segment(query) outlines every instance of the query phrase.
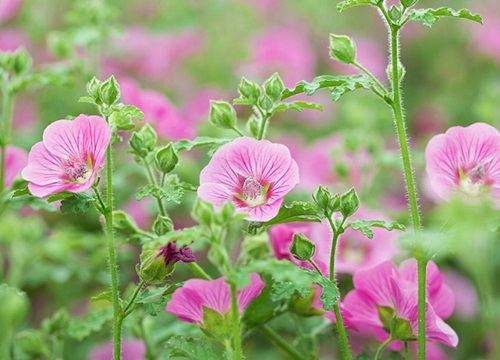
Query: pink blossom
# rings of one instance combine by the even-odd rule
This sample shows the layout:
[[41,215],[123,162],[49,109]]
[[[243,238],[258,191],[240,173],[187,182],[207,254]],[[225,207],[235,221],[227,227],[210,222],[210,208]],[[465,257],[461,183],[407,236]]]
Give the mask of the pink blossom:
[[1,30],[0,33],[0,51],[14,51],[22,47],[29,48],[29,42],[25,35],[21,30],[17,29],[13,29],[9,29]]
[[[145,355],[146,349],[144,343],[140,340],[127,339],[123,339],[121,345],[121,360],[137,360],[146,359]],[[113,342],[111,341],[99,346],[94,349],[91,353],[89,357],[90,360],[109,360],[113,358]]]
[[[223,316],[231,309],[231,302],[230,287],[226,282],[225,277],[214,280],[190,279],[185,282],[183,287],[175,291],[170,302],[167,304],[166,311],[176,315],[180,320],[201,325],[203,325],[203,319],[204,307],[208,308],[217,312]],[[250,284],[242,290],[237,290],[237,299],[239,312],[242,314],[250,302],[260,294],[265,284],[256,273],[252,273]]]
[[454,294],[455,298],[455,309],[454,316],[457,316],[463,319],[471,319],[475,317],[479,310],[479,301],[477,292],[475,286],[469,279],[455,271],[449,271],[446,271],[445,282],[450,288]]
[[483,20],[483,26],[476,24],[468,24],[471,27],[470,32],[472,35],[472,45],[482,53],[494,59],[500,64],[500,39],[498,35],[500,32],[500,14],[498,11],[498,6],[496,3],[493,8],[491,5],[490,8],[486,7],[479,10]]
[[446,133],[437,135],[430,140],[425,151],[426,163],[426,170],[430,184],[436,195],[441,199],[446,199],[456,193],[464,194],[470,197],[476,197],[487,193],[493,197],[498,204],[500,204],[500,150],[500,133],[496,128],[484,123],[476,123],[467,127],[458,126],[449,128]]
[[200,186],[198,190],[198,196],[202,199],[211,203],[218,207],[226,201],[231,200],[236,204],[238,213],[249,213],[248,221],[267,221],[276,216],[282,203],[284,197],[299,181],[298,167],[286,146],[272,143],[266,140],[259,141],[248,137],[240,137],[219,148],[209,163],[200,173]]
[[191,139],[195,137],[196,133],[195,124],[187,121],[182,117],[180,111],[169,101],[167,97],[159,92],[152,90],[144,90],[140,88],[136,82],[130,79],[124,79],[120,81],[121,96],[124,102],[136,106],[144,113],[145,121],[155,124],[158,135],[174,140],[185,139]]
[[105,153],[111,137],[110,127],[102,117],[81,115],[73,120],[63,120],[55,121],[46,128],[43,134],[43,141],[34,145],[29,154],[27,167],[22,171],[23,178],[29,182],[29,189],[34,196],[43,197],[63,191],[78,192],[85,191],[92,186],[97,171],[105,163]]
[[[23,168],[27,165],[28,161],[28,155],[26,151],[22,149],[10,145],[6,147],[5,162],[4,188],[9,188],[14,180],[19,174]],[[1,155],[1,148],[0,153]]]
[[21,0],[4,0],[0,1],[0,24],[14,17],[18,12],[22,5],[23,1]]
[[[402,263],[399,269],[391,262],[387,261],[372,268],[355,272],[353,280],[355,289],[348,293],[344,300],[345,307],[352,315],[351,322],[359,328],[369,331],[381,341],[387,340],[389,336],[385,329],[389,325],[383,323],[379,313],[380,306],[392,312],[392,316],[408,321],[415,338],[418,334],[418,301],[416,261],[412,259]],[[443,284],[443,276],[434,263],[430,262],[427,271],[427,285],[428,295],[427,299],[426,330],[428,340],[436,341],[455,348],[458,343],[458,337],[454,330],[442,320],[451,314],[454,305],[453,294],[449,288]],[[403,344],[399,342],[392,342],[391,348],[400,348]]]

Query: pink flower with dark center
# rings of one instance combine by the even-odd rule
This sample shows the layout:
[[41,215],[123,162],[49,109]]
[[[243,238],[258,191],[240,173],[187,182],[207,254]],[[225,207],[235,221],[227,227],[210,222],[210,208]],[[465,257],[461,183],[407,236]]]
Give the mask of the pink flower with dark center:
[[[416,340],[418,333],[418,301],[416,261],[412,259],[402,263],[399,269],[391,262],[387,261],[372,268],[356,272],[353,279],[355,289],[348,293],[344,300],[345,307],[352,315],[350,321],[358,328],[369,331],[381,341],[389,339],[390,320],[394,318],[407,323],[411,334],[403,332],[407,338],[397,340]],[[458,343],[458,337],[454,330],[442,320],[449,317],[454,307],[453,293],[443,282],[443,276],[434,263],[430,262],[427,271],[427,294],[426,331],[428,340],[440,342],[448,346],[456,347]],[[402,342],[396,341],[391,343],[390,347],[394,349],[402,348]]]
[[77,192],[85,191],[91,187],[98,169],[105,163],[105,154],[111,135],[110,127],[102,117],[79,115],[76,119],[55,121],[46,128],[43,134],[43,141],[34,145],[29,154],[27,167],[22,171],[23,178],[29,182],[28,188],[34,196],[43,197],[58,193],[62,191]]
[[240,137],[218,149],[207,166],[200,172],[200,185],[198,189],[198,196],[202,199],[209,202],[218,207],[226,201],[230,200],[237,204],[237,212],[249,214],[248,221],[267,221],[276,216],[282,203],[284,196],[299,183],[298,167],[286,146],[272,143],[266,140],[259,141],[248,137]]
[[465,194],[470,197],[476,197],[485,194],[491,195],[499,205],[500,203],[500,133],[496,128],[484,123],[476,123],[467,127],[456,126],[447,130],[445,134],[439,134],[430,140],[425,151],[426,163],[426,169],[430,184],[436,195],[441,199],[447,199],[455,193]]
[[[23,168],[27,165],[28,161],[28,155],[26,151],[22,149],[12,146],[6,146],[5,163],[4,188],[9,188],[14,180],[19,174]],[[0,153],[1,155],[1,148]]]
[[[185,282],[183,287],[176,290],[166,308],[166,312],[174,314],[181,320],[191,323],[196,323],[203,327],[204,308],[208,308],[217,312],[223,316],[228,313],[231,307],[231,300],[230,287],[226,282],[225,277],[214,280],[190,279]],[[250,284],[242,290],[237,290],[237,300],[239,313],[242,314],[250,302],[260,294],[265,285],[257,273],[252,273]]]

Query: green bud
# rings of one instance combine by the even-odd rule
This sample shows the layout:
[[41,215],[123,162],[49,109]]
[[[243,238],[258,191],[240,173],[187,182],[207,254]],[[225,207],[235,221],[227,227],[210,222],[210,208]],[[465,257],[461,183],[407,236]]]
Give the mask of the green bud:
[[48,35],[48,46],[51,51],[55,57],[60,58],[67,58],[73,54],[73,47],[72,43],[69,38],[65,33],[59,32],[53,32]]
[[395,5],[393,5],[389,10],[389,16],[393,22],[397,24],[401,18],[402,14],[401,9]]
[[24,352],[30,355],[38,358],[40,356],[48,358],[52,358],[46,342],[42,332],[38,330],[26,330],[17,334],[16,341],[20,349]]
[[154,231],[156,235],[161,236],[173,230],[174,228],[172,220],[167,216],[158,215],[158,216],[153,224],[153,231]]
[[131,130],[135,128],[135,124],[133,122],[131,117],[126,115],[122,111],[118,110],[114,110],[109,117],[110,125],[111,123],[112,127],[122,131],[127,131]]
[[400,0],[400,3],[406,8],[408,8],[416,4],[419,0]]
[[2,304],[0,308],[0,329],[14,329],[20,326],[24,321],[27,315],[29,308],[29,302],[26,294],[13,287],[11,287],[3,283],[0,287],[0,304]]
[[254,104],[257,103],[258,100],[261,94],[261,90],[259,86],[254,82],[250,81],[243,77],[242,77],[238,90],[241,96],[249,100]]
[[248,131],[252,136],[256,138],[258,135],[260,127],[260,123],[258,118],[254,115],[252,114],[249,119],[246,125]]
[[266,94],[267,95],[275,102],[279,101],[281,99],[281,95],[285,87],[282,80],[281,79],[278,74],[279,73],[274,73],[264,84],[263,86]]
[[212,222],[215,211],[213,205],[209,203],[198,198],[195,203],[193,208],[192,215],[193,219],[201,225],[210,226]]
[[209,116],[210,120],[210,123],[218,127],[226,129],[231,129],[235,128],[237,121],[237,116],[235,111],[233,107],[229,103],[222,101],[216,101],[210,100],[210,112]]
[[106,104],[110,106],[114,104],[120,97],[120,88],[113,75],[110,78],[100,85],[99,90],[99,96],[102,101]]
[[330,34],[330,54],[331,58],[341,63],[350,64],[354,64],[356,57],[356,46],[354,40],[348,37],[340,35]]
[[13,56],[12,71],[13,69],[14,74],[18,75],[27,72],[31,67],[32,63],[32,59],[30,55],[29,55],[27,51],[21,48],[14,53]]
[[88,95],[96,100],[99,96],[98,94],[101,83],[96,77],[93,77],[87,84],[86,86]]
[[171,172],[179,162],[179,159],[177,154],[172,143],[170,143],[165,147],[156,152],[155,157],[155,162],[158,169],[161,173],[167,174]]
[[275,102],[269,95],[265,94],[260,98],[258,104],[263,110],[267,111],[271,110],[274,105]]
[[133,150],[134,153],[139,156],[144,158],[151,152],[155,149],[157,141],[157,135],[154,129],[147,123],[138,131],[133,133],[129,141],[129,144]]
[[333,213],[339,210],[340,198],[338,194],[333,195],[328,189],[320,185],[313,196],[313,201],[324,211],[326,216],[330,217]]
[[224,316],[212,309],[205,306],[203,306],[203,321],[201,329],[206,335],[217,340],[222,341],[230,339],[232,336],[233,332],[232,330],[231,311],[228,311]]
[[138,233],[139,229],[132,217],[123,211],[113,211],[113,228],[120,234],[126,237],[132,236]]
[[310,260],[314,256],[316,248],[314,243],[304,235],[300,233],[295,233],[293,236],[293,241],[290,250],[291,254],[298,260],[302,261],[306,261]]
[[391,330],[391,326],[392,320],[395,316],[394,311],[391,307],[385,306],[379,306],[377,305],[378,312],[380,321],[381,321],[384,330],[388,332],[392,331]]
[[351,189],[340,197],[340,211],[342,215],[346,218],[354,214],[358,209],[360,205],[360,201],[354,188],[351,188]]
[[154,284],[159,285],[164,283],[166,276],[170,274],[173,270],[173,265],[168,269],[162,256],[159,256],[158,250],[145,249],[140,256],[140,266],[136,270],[139,277],[146,282],[150,284]]
[[[402,63],[398,61],[398,76],[400,80],[403,79],[404,76],[406,72],[404,67]],[[386,70],[388,77],[392,82],[393,80],[392,63],[389,63],[389,64]]]
[[289,306],[291,311],[297,315],[306,317],[313,316],[318,316],[322,315],[326,313],[326,311],[318,309],[313,306],[314,302],[314,299],[317,288],[313,287],[310,292],[305,298],[301,298],[298,293],[295,293],[290,302]]

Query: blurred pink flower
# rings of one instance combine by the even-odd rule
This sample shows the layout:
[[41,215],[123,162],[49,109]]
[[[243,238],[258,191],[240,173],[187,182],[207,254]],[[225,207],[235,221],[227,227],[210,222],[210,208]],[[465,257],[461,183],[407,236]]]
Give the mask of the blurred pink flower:
[[196,134],[196,124],[186,121],[181,115],[180,111],[169,101],[167,97],[159,92],[152,90],[142,90],[135,81],[130,79],[122,79],[120,82],[121,95],[124,102],[138,107],[144,114],[144,120],[153,124],[155,124],[156,130],[159,136],[175,140],[184,139],[193,139]]
[[24,0],[4,0],[0,1],[0,24],[14,17],[18,12],[22,5],[23,1]]
[[460,193],[472,197],[476,197],[487,193],[493,197],[496,203],[500,205],[500,133],[496,128],[484,123],[476,123],[467,127],[458,126],[449,128],[446,133],[437,135],[430,140],[425,151],[426,169],[430,184],[436,195],[441,199],[447,199],[455,193]]
[[[166,312],[174,314],[181,320],[191,323],[196,323],[203,326],[203,316],[205,307],[215,311],[223,316],[231,309],[231,302],[230,287],[226,282],[225,278],[220,278],[215,280],[190,279],[185,282],[182,288],[177,289],[174,293],[171,300],[167,305]],[[260,294],[265,285],[258,274],[252,272],[250,284],[242,290],[237,290],[238,308],[241,315],[250,302]]]
[[199,91],[186,102],[181,110],[183,121],[188,124],[197,124],[204,121],[208,118],[210,107],[210,100],[215,99],[221,98],[221,94],[214,89],[210,88],[206,88]]
[[[8,145],[6,148],[5,161],[4,188],[9,188],[14,180],[19,174],[23,168],[27,165],[28,161],[28,153],[23,149]],[[1,148],[0,153],[1,155]]]
[[[136,360],[147,359],[144,355],[146,349],[144,343],[140,340],[127,339],[123,339],[121,345],[121,360]],[[109,360],[113,358],[113,342],[111,341],[94,348],[89,357],[90,360]]]
[[10,28],[11,29],[0,30],[0,51],[14,51],[22,47],[29,48],[29,42],[25,35],[22,31],[18,29],[14,29]]
[[469,279],[455,271],[445,271],[445,282],[451,289],[454,294],[455,300],[455,307],[454,316],[457,316],[463,319],[472,319],[479,312],[479,301],[477,292],[475,286]]
[[167,76],[174,75],[182,63],[185,59],[193,56],[202,50],[204,42],[204,37],[201,31],[192,30],[181,32],[163,32],[154,33],[139,27],[133,27],[127,30],[126,36],[115,39],[113,43],[115,47],[115,55],[111,58],[105,60],[104,67],[104,73],[109,74],[128,76],[133,73],[139,78],[144,78],[154,82],[159,82],[165,80]]
[[297,164],[292,158],[287,146],[272,143],[266,140],[259,141],[248,137],[240,137],[218,149],[207,166],[200,172],[200,185],[198,189],[198,196],[202,199],[211,203],[218,207],[226,201],[230,200],[237,204],[237,212],[249,214],[248,221],[268,221],[277,215],[284,197],[299,181],[299,176]]
[[257,9],[264,13],[268,13],[270,11],[274,10],[279,6],[280,2],[280,0],[243,0],[252,5]]
[[491,57],[500,63],[500,38],[498,35],[500,32],[500,12],[498,12],[498,5],[495,3],[495,7],[480,9],[480,13],[483,19],[483,26],[476,24],[469,24],[472,37],[472,46],[484,54]]
[[37,109],[35,103],[34,99],[29,97],[23,96],[16,96],[16,101],[14,105],[12,120],[14,129],[20,133],[24,131],[30,130],[37,126],[39,118]]
[[43,197],[63,191],[78,192],[85,191],[92,186],[97,171],[105,163],[105,153],[110,140],[111,133],[108,125],[102,117],[79,115],[75,120],[61,120],[54,122],[47,127],[43,134],[43,141],[34,145],[29,153],[28,164],[22,172],[23,178],[29,182],[28,188],[34,196]]
[[[372,268],[355,272],[353,280],[355,289],[348,293],[344,300],[345,309],[350,312],[352,316],[350,320],[355,326],[371,332],[379,341],[386,341],[390,336],[384,329],[389,324],[384,324],[379,314],[380,306],[392,312],[392,316],[408,321],[414,336],[418,335],[418,300],[416,275],[416,261],[412,259],[402,263],[399,269],[391,262],[387,261]],[[428,291],[426,321],[426,331],[428,340],[440,342],[448,346],[456,347],[458,343],[458,337],[454,330],[442,320],[451,314],[454,305],[453,294],[449,288],[443,284],[443,276],[439,271],[434,263],[430,262],[427,271],[427,287]],[[394,349],[401,348],[402,342],[396,341],[391,343],[390,347]]]

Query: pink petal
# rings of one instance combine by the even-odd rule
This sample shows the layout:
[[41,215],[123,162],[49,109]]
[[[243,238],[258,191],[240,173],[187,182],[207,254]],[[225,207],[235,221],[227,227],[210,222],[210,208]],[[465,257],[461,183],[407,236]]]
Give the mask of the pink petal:
[[362,270],[355,273],[353,279],[354,285],[357,290],[362,290],[364,294],[366,294],[377,304],[383,306],[393,306],[393,288],[392,279],[397,276],[398,271],[396,267],[392,262],[387,261],[367,270]]
[[260,279],[260,276],[256,273],[251,273],[251,281],[249,285],[242,290],[239,290],[237,294],[238,302],[238,306],[240,313],[244,312],[244,311],[250,302],[261,293],[262,289],[265,287],[265,283]]
[[[23,168],[27,165],[28,161],[28,155],[26,151],[20,148],[12,146],[6,146],[5,162],[4,187],[9,188],[14,180],[19,174]],[[1,149],[0,152],[1,155]]]
[[174,314],[181,320],[192,323],[201,323],[203,320],[203,300],[196,290],[185,286],[188,282],[194,280],[188,280],[184,287],[176,290],[166,308],[166,312]]
[[279,199],[279,200],[269,203],[254,207],[239,207],[236,212],[243,213],[247,213],[250,215],[246,219],[249,221],[262,221],[260,222],[268,221],[274,218],[278,213],[283,200],[284,199]]
[[27,167],[22,170],[22,175],[25,180],[41,185],[53,184],[57,182],[62,182],[62,176],[64,175],[63,168],[64,163],[63,159],[49,152],[43,143],[39,142],[33,146],[29,154],[28,163]]
[[235,192],[232,192],[222,185],[215,183],[204,183],[199,186],[197,192],[198,196],[203,200],[213,204],[217,208],[225,202],[232,199],[234,196]]
[[191,279],[185,282],[184,288],[190,289],[196,292],[199,296],[201,300],[201,305],[209,308],[218,312],[222,315],[228,311],[231,305],[230,289],[228,284],[226,283],[225,278],[222,277],[214,280]]
[[362,291],[356,289],[349,292],[345,297],[343,302],[345,310],[351,315],[350,320],[356,328],[362,328],[365,326],[371,326],[382,329],[383,324],[380,320],[376,303],[363,291]]

